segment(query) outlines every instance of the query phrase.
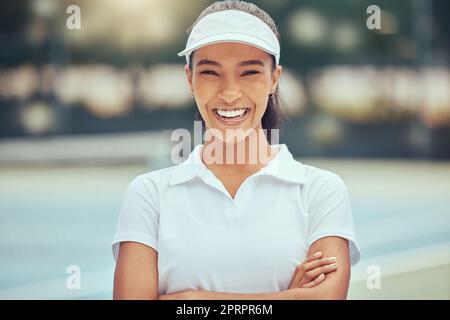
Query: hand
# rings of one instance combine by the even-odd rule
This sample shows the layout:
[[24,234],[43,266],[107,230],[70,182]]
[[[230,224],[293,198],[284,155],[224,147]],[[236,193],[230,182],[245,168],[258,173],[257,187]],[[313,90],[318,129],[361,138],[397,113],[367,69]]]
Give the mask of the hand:
[[322,258],[322,253],[320,251],[309,257],[302,263],[297,266],[293,276],[290,283],[289,289],[296,288],[310,288],[317,285],[322,282],[326,278],[325,274],[336,271],[337,267],[336,258],[334,257],[326,258]]

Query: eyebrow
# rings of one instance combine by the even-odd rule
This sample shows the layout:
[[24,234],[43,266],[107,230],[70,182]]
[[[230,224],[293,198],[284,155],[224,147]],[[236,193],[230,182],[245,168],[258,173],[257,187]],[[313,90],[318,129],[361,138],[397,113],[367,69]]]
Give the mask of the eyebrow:
[[[238,64],[238,66],[259,65],[264,67],[264,63],[260,60],[246,60],[248,61],[243,61]],[[202,59],[195,65],[199,66],[202,65],[206,65],[221,66],[221,64],[215,61],[207,59]]]

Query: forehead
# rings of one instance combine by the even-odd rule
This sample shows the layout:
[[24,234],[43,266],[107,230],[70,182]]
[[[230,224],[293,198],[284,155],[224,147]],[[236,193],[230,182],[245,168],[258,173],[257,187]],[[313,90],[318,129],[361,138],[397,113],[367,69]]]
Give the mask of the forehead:
[[268,65],[271,61],[271,56],[266,52],[256,47],[251,45],[233,42],[223,42],[205,46],[195,50],[193,60],[194,66],[197,61],[204,59],[214,60],[222,64],[232,63],[236,63],[241,61],[250,60],[260,60]]

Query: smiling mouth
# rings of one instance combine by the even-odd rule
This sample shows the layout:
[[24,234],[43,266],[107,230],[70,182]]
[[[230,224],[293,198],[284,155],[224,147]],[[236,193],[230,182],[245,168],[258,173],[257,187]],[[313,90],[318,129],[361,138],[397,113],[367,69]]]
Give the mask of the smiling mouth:
[[238,122],[246,117],[250,110],[250,108],[237,108],[232,110],[228,110],[215,108],[212,111],[218,118],[225,122]]

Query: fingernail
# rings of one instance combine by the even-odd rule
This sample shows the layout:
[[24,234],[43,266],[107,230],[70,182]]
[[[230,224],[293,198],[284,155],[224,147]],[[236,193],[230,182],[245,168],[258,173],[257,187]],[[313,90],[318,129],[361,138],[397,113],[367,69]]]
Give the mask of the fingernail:
[[333,263],[335,264],[331,264],[330,267],[333,268],[337,268],[337,263]]
[[328,260],[331,261],[336,261],[336,257],[329,257]]
[[319,276],[319,279],[323,279],[325,276],[323,273]]
[[317,252],[313,255],[316,257],[318,257],[322,255],[322,252],[320,251],[318,252]]

